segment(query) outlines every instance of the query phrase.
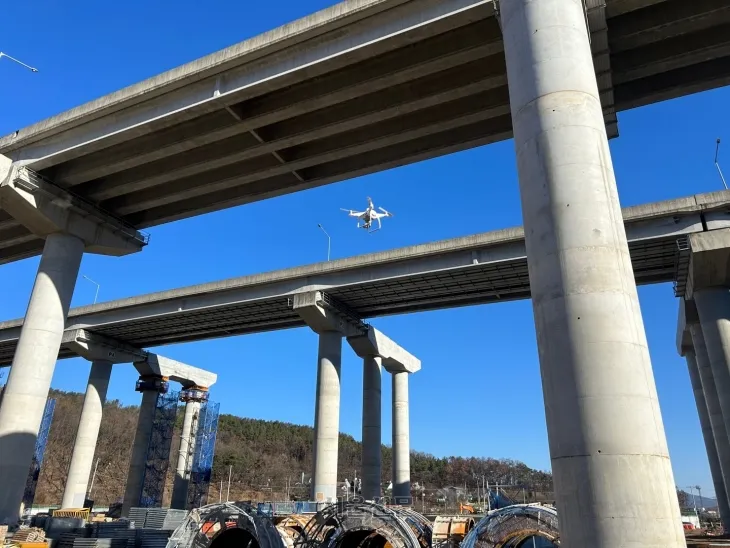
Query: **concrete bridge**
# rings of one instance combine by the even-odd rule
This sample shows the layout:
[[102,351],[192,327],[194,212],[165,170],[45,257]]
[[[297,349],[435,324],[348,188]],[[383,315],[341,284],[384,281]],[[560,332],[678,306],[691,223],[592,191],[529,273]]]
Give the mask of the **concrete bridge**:
[[[534,311],[562,543],[566,545],[611,548],[639,541],[647,548],[681,548],[685,543],[637,294],[632,257],[623,223],[608,140],[618,134],[616,112],[727,84],[730,79],[730,4],[722,0],[350,0],[11,134],[0,141],[0,263],[43,253],[0,409],[0,445],[12,440],[14,451],[0,451],[0,521],[14,521],[24,482],[15,472],[31,459],[53,370],[64,337],[69,306],[83,252],[123,255],[140,251],[149,243],[142,228],[341,180],[513,137],[517,158],[530,292]],[[292,305],[301,319],[320,334],[318,393],[336,394],[341,338],[361,337],[365,376],[374,380],[382,339],[327,299],[327,291],[296,292]],[[328,498],[335,427],[332,400],[318,398],[315,422],[332,435],[317,439],[318,463],[329,463],[315,471],[316,494]],[[394,369],[394,391],[404,398],[406,371]],[[364,397],[364,417],[375,418],[375,408]],[[642,493],[641,501],[626,501],[628,490]],[[690,273],[691,257],[678,271]],[[689,275],[682,291],[696,283]],[[407,425],[407,412],[395,422]],[[408,409],[401,398],[393,406]]]

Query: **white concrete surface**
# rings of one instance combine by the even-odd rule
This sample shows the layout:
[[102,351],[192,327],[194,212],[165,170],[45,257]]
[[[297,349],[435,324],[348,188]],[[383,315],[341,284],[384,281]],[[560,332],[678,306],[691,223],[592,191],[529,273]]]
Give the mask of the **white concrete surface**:
[[318,364],[314,427],[314,453],[312,488],[312,500],[319,502],[335,501],[337,496],[337,477],[339,433],[340,387],[342,336],[338,331],[325,331],[319,334]]
[[728,474],[723,474],[723,469],[730,471],[730,443],[723,419],[712,374],[701,328],[697,323],[690,327],[695,345],[692,351],[686,354],[692,388],[694,393],[714,487],[719,513],[726,530],[730,530],[730,507],[728,500],[726,487]]
[[377,500],[381,498],[381,484],[382,456],[381,445],[382,441],[381,424],[382,420],[381,413],[382,398],[381,394],[382,370],[380,358],[371,355],[363,358],[363,401],[362,424],[362,481],[361,496],[366,500]]
[[157,401],[159,393],[154,390],[147,390],[142,392],[142,399],[134,438],[122,508],[122,517],[128,517],[130,509],[139,505],[142,492],[147,454],[150,437],[154,422]]
[[101,425],[104,405],[112,371],[112,362],[99,360],[92,363],[76,435],[62,500],[62,508],[83,508],[92,469],[97,440]]
[[179,383],[186,387],[198,386],[208,389],[217,381],[217,374],[153,353],[148,353],[144,360],[134,362],[135,367],[141,376],[159,376]]
[[186,509],[187,501],[187,494],[195,447],[201,402],[197,401],[187,401],[185,407],[184,416],[175,475],[170,505],[171,508],[180,509]]
[[392,494],[394,504],[411,504],[410,460],[409,415],[409,392],[408,388],[409,372],[394,372],[392,376]]
[[[685,545],[675,487],[627,242],[597,86],[582,0],[499,0],[504,42],[530,281],[540,359],[550,450],[562,544],[569,548],[636,546],[647,548],[679,548]],[[642,493],[641,497],[626,497],[626,493]]]
[[364,358],[368,356],[378,356],[382,361],[382,365],[387,371],[392,372],[404,371],[409,373],[413,373],[421,369],[421,361],[374,327],[369,325],[367,329],[367,333],[354,336],[347,336],[348,342],[357,355]]
[[83,242],[77,238],[59,233],[50,235],[46,240],[22,329],[0,407],[0,524],[17,522],[20,505],[38,434],[64,330],[66,318],[74,289],[84,248]]

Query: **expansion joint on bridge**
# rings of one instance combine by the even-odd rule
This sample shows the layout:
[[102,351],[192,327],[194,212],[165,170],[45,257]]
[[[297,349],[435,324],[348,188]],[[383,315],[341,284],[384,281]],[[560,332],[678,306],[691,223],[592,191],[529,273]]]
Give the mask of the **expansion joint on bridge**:
[[369,324],[363,321],[360,315],[348,306],[326,292],[321,292],[322,304],[327,308],[332,310],[342,317],[349,325],[363,333],[366,334],[369,328]]
[[677,250],[675,265],[675,273],[673,286],[675,297],[684,297],[685,295],[689,276],[691,252],[691,246],[689,238],[685,235],[676,240]]

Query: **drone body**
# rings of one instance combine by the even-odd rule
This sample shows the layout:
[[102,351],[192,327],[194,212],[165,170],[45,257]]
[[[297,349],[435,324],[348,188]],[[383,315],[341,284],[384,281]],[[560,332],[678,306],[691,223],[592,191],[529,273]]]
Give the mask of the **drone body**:
[[[374,232],[382,228],[381,218],[386,217],[393,217],[393,214],[381,207],[378,208],[381,212],[376,211],[371,198],[367,196],[368,204],[367,210],[361,211],[357,211],[341,208],[343,212],[346,211],[350,217],[358,217],[358,222],[357,227],[362,228],[369,232]],[[378,222],[378,228],[371,230],[373,220]],[[362,226],[360,223],[362,221]]]

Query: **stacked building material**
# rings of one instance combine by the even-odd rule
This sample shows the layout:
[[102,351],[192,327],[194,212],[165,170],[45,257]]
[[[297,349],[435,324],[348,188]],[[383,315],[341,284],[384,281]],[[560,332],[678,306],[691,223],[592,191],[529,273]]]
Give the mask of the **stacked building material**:
[[36,527],[24,527],[15,532],[12,539],[13,543],[30,542],[41,542],[45,541],[46,535],[44,530]]

